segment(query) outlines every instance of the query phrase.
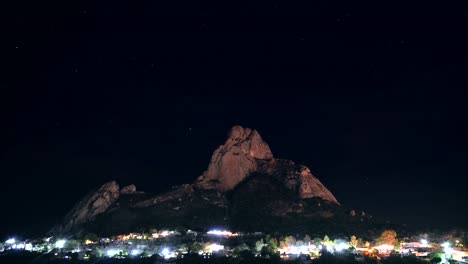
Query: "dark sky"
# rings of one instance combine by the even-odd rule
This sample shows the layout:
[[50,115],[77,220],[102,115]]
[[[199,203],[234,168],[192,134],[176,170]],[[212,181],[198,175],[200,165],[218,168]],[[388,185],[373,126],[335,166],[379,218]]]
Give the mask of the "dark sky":
[[4,10],[2,25],[0,96],[1,123],[0,148],[1,202],[0,235],[45,231],[60,219],[89,190],[115,178],[122,185],[135,183],[138,189],[150,192],[161,192],[175,185],[193,182],[206,168],[213,150],[223,142],[230,127],[237,124],[257,129],[270,146],[275,156],[308,165],[344,206],[360,209],[393,222],[439,226],[460,226],[466,224],[468,195],[467,166],[468,151],[467,58],[466,10],[464,6],[445,4],[389,2],[351,4],[346,1],[316,1],[310,5],[277,0],[252,3],[239,2],[211,4],[199,2],[158,3],[163,1],[92,1],[21,4]]

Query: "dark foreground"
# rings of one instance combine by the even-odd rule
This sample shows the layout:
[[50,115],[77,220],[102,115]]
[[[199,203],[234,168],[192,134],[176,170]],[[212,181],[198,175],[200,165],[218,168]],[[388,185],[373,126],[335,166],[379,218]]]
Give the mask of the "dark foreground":
[[197,255],[187,256],[186,257],[172,260],[166,260],[158,258],[126,258],[122,259],[110,258],[92,258],[87,260],[69,259],[59,259],[52,255],[44,254],[21,252],[23,253],[13,253],[0,255],[0,263],[5,264],[14,263],[23,264],[42,264],[46,263],[59,264],[144,264],[194,264],[273,264],[286,264],[319,264],[323,263],[340,264],[375,264],[379,263],[386,264],[395,264],[399,263],[406,264],[410,264],[429,263],[414,257],[403,257],[405,258],[396,257],[383,259],[379,261],[374,259],[368,258],[358,261],[351,255],[338,256],[328,255],[324,255],[319,258],[311,260],[302,260],[300,259],[283,261],[279,256],[270,258],[255,257],[247,254],[244,256],[235,258],[229,257],[222,257],[204,258]]

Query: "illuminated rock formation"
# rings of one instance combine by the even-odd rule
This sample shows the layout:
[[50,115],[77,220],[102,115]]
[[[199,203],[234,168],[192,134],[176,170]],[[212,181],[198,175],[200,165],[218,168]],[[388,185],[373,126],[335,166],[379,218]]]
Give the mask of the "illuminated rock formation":
[[198,179],[195,185],[202,188],[209,189],[216,189],[222,192],[232,190],[250,174],[256,172],[273,175],[285,184],[287,188],[295,192],[301,199],[317,197],[339,204],[333,195],[316,177],[312,175],[309,168],[300,165],[298,166],[291,161],[274,159],[268,144],[264,142],[259,133],[255,130],[238,126],[233,126],[225,143],[216,149],[212,156],[208,169]]
[[249,128],[244,128],[240,126],[234,126],[231,130],[228,138],[225,143],[214,152],[207,170],[199,178],[195,184],[207,189],[217,189],[222,192],[231,190],[238,184],[249,174],[258,170],[260,164],[265,163],[273,162],[273,156],[268,145],[262,139],[258,132]]
[[207,169],[194,183],[176,186],[168,192],[156,195],[136,191],[136,186],[130,185],[119,189],[119,185],[114,181],[105,184],[97,190],[89,194],[76,205],[65,218],[63,224],[54,228],[52,233],[65,233],[100,226],[93,231],[100,233],[101,229],[128,231],[148,224],[165,226],[174,224],[194,228],[204,228],[209,225],[230,223],[241,228],[252,225],[244,222],[251,218],[260,223],[266,216],[289,217],[291,213],[308,219],[329,218],[334,214],[326,210],[341,210],[338,202],[331,192],[312,174],[309,168],[296,164],[292,161],[274,158],[268,145],[256,130],[235,126],[231,129],[226,142],[215,150]]
[[75,227],[94,219],[97,215],[104,212],[118,199],[120,194],[119,189],[119,185],[114,181],[106,183],[96,190],[91,192],[87,195],[78,203],[75,206],[65,217],[63,224],[55,227],[52,231],[52,233],[63,233],[67,232],[71,230]]

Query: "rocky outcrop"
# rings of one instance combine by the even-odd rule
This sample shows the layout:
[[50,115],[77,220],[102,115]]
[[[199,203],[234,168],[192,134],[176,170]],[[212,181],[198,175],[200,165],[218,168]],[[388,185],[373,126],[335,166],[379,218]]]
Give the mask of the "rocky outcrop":
[[308,198],[319,197],[326,200],[339,204],[333,194],[321,183],[318,178],[311,174],[310,169],[305,166],[301,166],[300,173],[299,197],[303,199]]
[[207,189],[216,189],[222,192],[231,190],[246,178],[250,174],[257,172],[273,175],[282,181],[289,189],[294,191],[302,199],[317,197],[339,204],[333,195],[315,176],[311,174],[310,169],[301,165],[297,166],[291,161],[274,159],[268,144],[264,142],[259,133],[255,130],[238,126],[234,126],[231,130],[228,138],[224,144],[215,150],[207,170],[200,176],[195,184],[196,186]]
[[73,230],[83,224],[88,222],[92,220],[99,214],[104,212],[118,199],[120,194],[119,189],[119,185],[114,181],[106,183],[96,190],[91,192],[82,199],[65,217],[63,224],[55,227],[52,231],[52,233],[65,233]]
[[224,144],[213,152],[212,158],[207,170],[198,179],[196,183],[197,186],[208,189],[216,189],[223,192],[231,190],[245,178],[249,174],[258,170],[262,163],[268,163],[273,161],[273,156],[269,147],[263,140],[258,132],[249,128],[244,128],[240,126],[234,126],[231,130],[228,138]]
[[143,201],[139,202],[134,205],[136,207],[146,207],[167,202],[178,200],[186,197],[190,197],[193,194],[194,190],[192,186],[188,184],[184,184],[184,185],[172,187],[174,188],[171,191]]
[[136,186],[133,184],[126,186],[121,188],[120,193],[121,195],[132,194],[136,192]]
[[315,198],[319,198],[338,204],[339,203],[331,192],[322,184],[318,178],[313,175],[308,167],[301,165],[296,165],[293,161],[280,159],[276,159],[272,165],[266,169],[266,173],[271,175],[284,183],[287,188],[292,191],[295,192],[300,199]]

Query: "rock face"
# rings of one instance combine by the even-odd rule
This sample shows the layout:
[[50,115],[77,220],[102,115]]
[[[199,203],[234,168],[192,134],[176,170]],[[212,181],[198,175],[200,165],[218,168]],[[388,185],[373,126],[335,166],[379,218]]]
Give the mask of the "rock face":
[[308,167],[301,165],[297,165],[293,162],[289,160],[276,159],[274,163],[268,168],[266,173],[276,177],[278,180],[283,181],[286,187],[296,193],[300,199],[314,198],[316,197],[338,204],[339,203],[331,192],[321,183],[319,179],[312,175]]
[[255,130],[238,126],[234,126],[231,130],[228,138],[224,144],[215,150],[207,170],[198,179],[195,184],[196,186],[207,189],[217,189],[218,191],[225,192],[233,189],[250,174],[257,172],[274,175],[280,180],[291,190],[295,191],[301,199],[317,197],[339,204],[333,195],[316,177],[311,174],[310,169],[305,166],[297,166],[291,161],[274,159],[268,144],[264,142],[259,133]]
[[262,139],[258,132],[249,128],[244,128],[240,126],[234,126],[231,130],[228,138],[224,144],[215,150],[207,170],[198,179],[196,183],[197,185],[207,189],[217,189],[222,192],[231,190],[245,178],[249,174],[258,170],[262,163],[268,163],[273,161],[273,156],[269,147]]
[[92,220],[99,214],[104,212],[118,199],[120,194],[119,190],[119,186],[114,180],[105,184],[95,191],[91,192],[87,195],[65,216],[64,222],[61,226],[57,226],[51,231],[54,233],[65,233],[70,231],[74,228],[80,225]]
[[136,192],[136,186],[133,184],[126,186],[121,188],[120,193],[121,194],[123,195],[128,194],[132,194]]

